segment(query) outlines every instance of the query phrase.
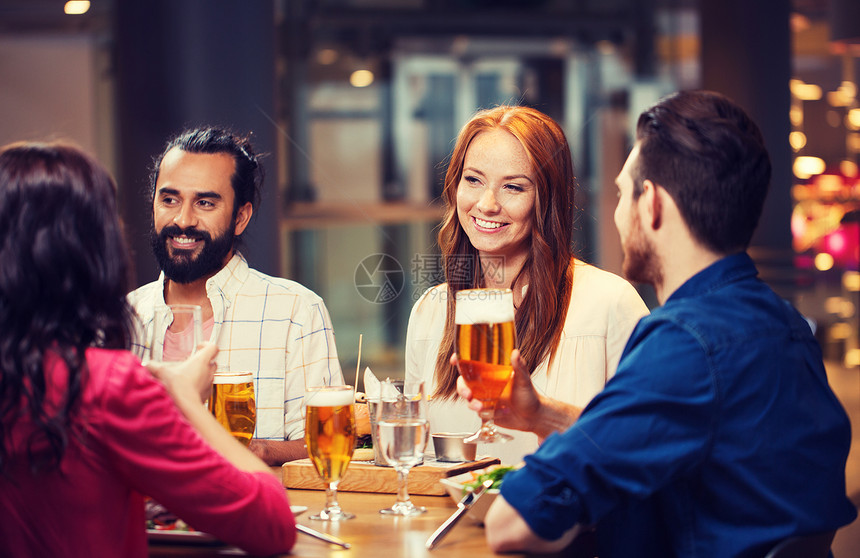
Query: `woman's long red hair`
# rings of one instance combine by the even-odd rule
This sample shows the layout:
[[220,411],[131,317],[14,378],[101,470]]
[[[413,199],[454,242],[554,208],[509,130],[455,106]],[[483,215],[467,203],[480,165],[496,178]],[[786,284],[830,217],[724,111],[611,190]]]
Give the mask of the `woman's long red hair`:
[[[498,129],[507,131],[517,138],[525,150],[532,166],[537,187],[529,252],[527,259],[512,285],[528,284],[528,289],[515,314],[518,347],[528,369],[532,370],[546,358],[552,358],[558,345],[570,300],[573,277],[573,252],[571,244],[574,218],[574,173],[570,150],[563,132],[557,123],[545,114],[529,107],[502,106],[479,112],[464,126],[459,134],[447,169],[442,196],[446,205],[446,214],[438,235],[438,243],[442,252],[447,284],[447,314],[444,332],[436,363],[437,386],[433,396],[447,399],[455,396],[457,371],[449,362],[455,348],[454,300],[456,292],[462,289],[483,287],[480,258],[459,223],[456,200],[457,188],[462,175],[465,155],[472,140],[483,131]],[[463,261],[471,262],[471,273],[463,275]]]

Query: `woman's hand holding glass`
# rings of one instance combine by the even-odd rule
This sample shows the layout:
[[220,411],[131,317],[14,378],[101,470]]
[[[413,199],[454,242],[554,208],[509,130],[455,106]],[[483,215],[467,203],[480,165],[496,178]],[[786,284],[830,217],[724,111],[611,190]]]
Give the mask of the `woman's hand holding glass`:
[[[183,370],[192,375],[192,380],[201,396],[201,401],[205,401],[211,396],[212,370],[202,375],[192,372],[193,367],[173,366],[185,362],[197,352],[203,342],[202,325],[202,308],[197,305],[177,304],[179,305],[155,305],[153,319],[146,342],[142,363],[166,385],[165,380],[175,381],[170,374]],[[214,353],[211,358],[214,367]]]
[[211,395],[212,383],[216,369],[215,358],[218,352],[218,347],[212,343],[206,343],[198,348],[196,352],[185,361],[168,363],[151,361],[145,365],[155,377],[160,380],[175,401],[179,397],[195,397],[201,404]]
[[[208,382],[202,378],[198,387],[203,401],[209,400],[209,409],[221,425],[237,439],[247,446],[254,433],[256,424],[256,413],[253,374],[249,371],[222,371],[208,377]],[[185,362],[194,355],[202,341],[202,310],[199,305],[159,305],[155,307],[150,336],[144,361],[149,365],[153,363]]]

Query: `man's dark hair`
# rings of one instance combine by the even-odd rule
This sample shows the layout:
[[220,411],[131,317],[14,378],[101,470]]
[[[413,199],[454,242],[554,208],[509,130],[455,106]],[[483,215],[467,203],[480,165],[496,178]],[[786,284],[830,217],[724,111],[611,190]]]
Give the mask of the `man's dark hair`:
[[759,128],[737,104],[720,94],[706,91],[685,91],[668,96],[641,114],[637,124],[637,137],[640,147],[638,163],[633,171],[635,199],[641,194],[644,180],[649,180],[665,189],[676,203],[682,216],[694,237],[709,249],[720,254],[728,254],[747,249],[760,217],[771,177],[771,163]]
[[160,166],[165,154],[175,147],[190,153],[213,154],[224,153],[229,155],[234,159],[235,169],[230,181],[235,195],[233,217],[244,204],[250,202],[256,211],[260,200],[260,194],[264,177],[263,170],[248,137],[238,136],[227,130],[215,127],[203,127],[184,131],[170,140],[161,154],[155,159],[150,178],[151,187],[150,194],[153,200]]

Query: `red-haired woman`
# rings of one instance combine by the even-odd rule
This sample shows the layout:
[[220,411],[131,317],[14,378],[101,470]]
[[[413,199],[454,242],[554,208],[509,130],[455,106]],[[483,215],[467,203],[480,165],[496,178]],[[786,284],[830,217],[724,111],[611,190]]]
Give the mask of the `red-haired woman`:
[[[536,390],[553,398],[583,408],[613,374],[629,334],[647,309],[635,289],[624,279],[575,259],[572,247],[574,212],[574,174],[569,145],[559,125],[545,114],[527,107],[502,106],[477,113],[460,131],[446,174],[443,196],[448,210],[438,236],[447,282],[429,289],[414,305],[409,322],[406,345],[406,376],[408,381],[424,379],[432,396],[430,411],[431,432],[477,430],[481,420],[456,393],[457,368],[449,362],[455,350],[454,294],[461,289],[498,287],[513,289],[517,343]],[[479,453],[501,457],[504,463],[515,463],[538,447],[537,436],[528,432],[508,431],[514,441],[478,448]]]

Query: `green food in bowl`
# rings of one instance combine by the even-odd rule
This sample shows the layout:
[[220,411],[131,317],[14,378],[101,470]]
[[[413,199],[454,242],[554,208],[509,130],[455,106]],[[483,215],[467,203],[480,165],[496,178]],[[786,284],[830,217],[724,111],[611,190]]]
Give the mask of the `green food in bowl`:
[[475,490],[482,485],[484,481],[492,479],[493,483],[489,488],[490,490],[499,488],[505,475],[515,468],[511,466],[499,466],[494,468],[488,469],[483,473],[476,476],[474,480],[463,485],[463,494],[465,495],[467,492]]

